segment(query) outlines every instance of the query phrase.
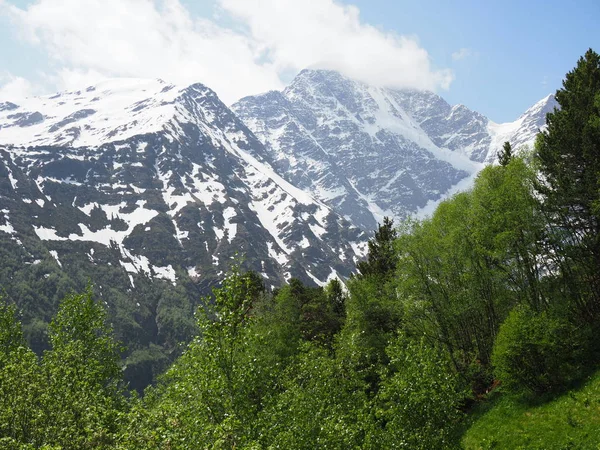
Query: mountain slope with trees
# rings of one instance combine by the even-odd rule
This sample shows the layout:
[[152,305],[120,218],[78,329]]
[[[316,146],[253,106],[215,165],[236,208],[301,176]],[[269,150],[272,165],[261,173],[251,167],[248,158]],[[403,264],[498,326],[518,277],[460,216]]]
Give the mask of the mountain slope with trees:
[[[366,247],[367,235],[277,175],[263,156],[262,145],[212,91],[199,83],[182,89],[159,80],[111,80],[85,90],[32,99],[0,107],[0,142],[12,141],[13,145],[0,145],[0,285],[21,310],[26,337],[38,354],[48,346],[46,328],[61,299],[71,291],[81,291],[92,279],[98,296],[107,303],[118,339],[128,343],[126,378],[140,390],[177,354],[178,343],[192,339],[194,326],[193,313],[200,299],[218,284],[237,253],[244,255],[243,267],[261,275],[270,289],[293,277],[317,286],[335,277],[347,278]],[[37,112],[42,120],[30,123],[22,118]]]

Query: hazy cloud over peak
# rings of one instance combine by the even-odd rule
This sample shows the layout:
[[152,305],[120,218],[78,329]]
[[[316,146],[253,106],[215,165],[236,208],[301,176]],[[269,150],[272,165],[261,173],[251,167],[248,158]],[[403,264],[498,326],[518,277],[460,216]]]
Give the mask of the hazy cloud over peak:
[[[434,68],[427,53],[414,38],[396,35],[361,22],[358,8],[330,0],[218,0],[220,12],[232,26],[227,27],[210,18],[194,16],[177,0],[39,0],[24,10],[0,0],[0,7],[8,12],[21,35],[31,44],[44,50],[53,63],[53,69],[45,74],[47,83],[52,89],[68,89],[81,87],[107,77],[158,77],[178,83],[202,82],[215,90],[228,104],[243,96],[283,87],[285,75],[309,67],[334,69],[366,82],[396,87],[411,87],[436,90],[448,88],[453,78],[451,70]],[[0,81],[0,94],[5,91],[6,81],[14,83],[16,79],[7,74]],[[21,84],[26,87],[28,81],[22,79]]]

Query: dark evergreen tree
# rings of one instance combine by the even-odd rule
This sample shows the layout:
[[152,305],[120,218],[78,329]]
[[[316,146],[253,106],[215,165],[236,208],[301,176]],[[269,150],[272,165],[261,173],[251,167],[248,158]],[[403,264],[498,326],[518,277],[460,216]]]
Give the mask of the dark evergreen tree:
[[376,275],[386,277],[394,273],[397,263],[397,256],[394,247],[394,242],[397,237],[397,232],[393,224],[393,220],[388,217],[384,217],[383,224],[380,224],[378,230],[375,234],[374,238],[369,241],[368,246],[369,251],[366,261],[358,262],[357,268],[361,276]]
[[341,320],[345,319],[346,311],[345,312],[346,306],[347,295],[343,289],[342,284],[337,278],[333,278],[328,284],[325,288],[325,290],[329,303],[333,309],[333,311]]
[[584,313],[593,319],[600,311],[600,217],[600,56],[591,49],[578,62],[576,68],[567,74],[563,83],[563,88],[557,91],[556,99],[562,108],[547,115],[547,130],[539,134],[536,144],[536,153],[543,179],[538,187],[544,198],[543,206],[554,224],[556,252],[563,255],[563,265],[564,279],[573,298],[579,301]]
[[261,294],[263,294],[266,290],[263,279],[257,272],[253,271],[248,271],[242,275],[243,280],[247,290],[247,295],[255,302]]
[[512,150],[512,148],[510,142],[506,141],[503,145],[503,147],[501,151],[499,151],[497,155],[499,163],[502,166],[507,166],[511,160],[513,155]]

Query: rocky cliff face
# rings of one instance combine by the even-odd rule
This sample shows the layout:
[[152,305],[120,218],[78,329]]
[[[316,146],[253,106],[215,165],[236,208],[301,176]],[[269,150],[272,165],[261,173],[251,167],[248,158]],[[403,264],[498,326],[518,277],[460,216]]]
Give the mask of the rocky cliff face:
[[114,247],[122,254],[119,263],[134,285],[136,276],[162,277],[173,282],[182,277],[213,279],[222,274],[236,253],[244,254],[247,264],[276,286],[292,275],[308,282],[325,283],[329,277],[349,275],[354,261],[362,254],[365,236],[325,206],[277,175],[269,164],[270,154],[235,115],[205,86],[198,84],[183,89],[158,81],[127,80],[110,82],[78,92],[33,99],[0,111],[0,142],[11,143],[1,149],[2,161],[8,177],[4,192],[15,197],[10,205],[1,205],[9,216],[33,217],[16,228],[6,219],[17,235],[27,234],[42,241],[50,248],[57,243],[76,243],[87,247],[85,254],[101,247]]
[[515,147],[532,142],[539,128],[545,122],[545,114],[556,106],[552,97],[546,98],[529,110],[517,122],[499,125],[461,105],[451,106],[436,94],[424,91],[384,89],[351,80],[334,71],[306,70],[299,74],[285,90],[242,99],[231,107],[264,144],[277,171],[289,181],[309,192],[358,226],[371,230],[386,215],[399,218],[425,210],[432,210],[432,205],[448,194],[465,187],[485,164],[493,161],[503,142],[509,139]]

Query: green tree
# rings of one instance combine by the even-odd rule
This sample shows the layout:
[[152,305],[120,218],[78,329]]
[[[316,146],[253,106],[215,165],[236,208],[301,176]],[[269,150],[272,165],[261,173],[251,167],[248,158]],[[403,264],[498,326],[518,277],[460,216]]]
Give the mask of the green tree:
[[395,272],[397,255],[394,249],[394,241],[397,236],[397,232],[394,227],[393,220],[388,217],[384,217],[383,223],[379,225],[374,237],[368,243],[368,253],[366,261],[361,261],[356,265],[360,275],[365,276],[374,275],[384,277],[391,276]]
[[495,337],[502,322],[514,305],[527,302],[535,309],[546,308],[548,297],[542,287],[542,274],[549,272],[545,260],[538,256],[542,254],[544,222],[532,192],[533,174],[522,158],[514,156],[507,166],[489,166],[481,172],[472,191],[459,194],[441,204],[430,219],[409,224],[398,240],[396,247],[399,255],[395,291],[399,301],[403,303],[403,327],[409,335],[426,337],[430,345],[444,347],[458,372],[472,381],[475,392],[483,392],[492,381],[490,361]]
[[260,414],[261,442],[264,448],[314,449],[319,448],[374,448],[364,444],[366,436],[373,434],[373,419],[370,402],[365,394],[364,383],[356,373],[347,370],[328,354],[326,350],[311,343],[304,343],[298,356],[281,377],[282,390]]
[[26,347],[20,323],[17,319],[15,306],[0,298],[0,442],[3,448],[20,448],[27,443],[38,444],[44,443],[36,439],[36,432],[44,425],[43,417],[40,413],[39,403],[43,390],[42,376],[36,355]]
[[507,165],[502,167],[487,166],[479,175],[471,195],[473,200],[470,216],[472,235],[472,242],[486,266],[496,271],[501,283],[510,289],[503,293],[510,297],[499,317],[505,317],[507,312],[515,302],[527,302],[535,310],[544,309],[548,304],[547,296],[542,285],[543,274],[552,274],[553,270],[544,240],[544,233],[547,226],[546,220],[540,210],[540,204],[534,193],[536,173],[526,161],[528,154],[526,153],[519,157],[512,157]]
[[379,225],[374,237],[369,240],[367,259],[357,264],[358,274],[352,277],[347,284],[349,296],[346,302],[346,321],[340,336],[338,348],[340,356],[348,366],[347,370],[358,371],[368,384],[370,391],[375,392],[379,383],[379,368],[389,362],[385,349],[400,325],[402,318],[401,306],[392,282],[396,273],[398,261],[398,253],[395,247],[398,234],[392,220],[385,216],[383,223]]
[[24,346],[25,344],[21,323],[17,320],[16,313],[17,313],[15,304],[10,304],[0,296],[0,355],[5,356],[10,354],[20,347]]
[[503,145],[503,147],[501,151],[499,151],[497,155],[499,163],[502,166],[507,166],[511,160],[513,155],[512,148],[510,142],[506,141]]
[[392,341],[387,350],[390,357],[390,364],[383,377],[382,387],[378,394],[376,401],[379,419],[383,424],[380,444],[382,448],[440,449],[459,448],[458,441],[459,436],[457,432],[463,415],[461,408],[467,393],[443,352],[429,345],[422,339],[410,339],[401,335]]
[[334,314],[338,317],[340,321],[344,320],[346,313],[346,304],[348,295],[344,290],[342,283],[336,278],[333,278],[327,285],[325,288],[325,293],[327,297],[328,303],[330,304]]
[[119,362],[122,346],[113,340],[113,329],[106,321],[106,312],[102,305],[94,300],[90,286],[84,293],[68,295],[61,303],[58,313],[49,326],[50,341],[52,348],[43,354],[42,369],[44,380],[44,390],[41,401],[46,419],[42,432],[44,444],[59,445],[64,449],[109,448],[114,444],[126,408]]
[[345,324],[339,337],[337,349],[339,357],[344,360],[348,370],[359,372],[372,392],[376,392],[380,379],[380,368],[389,362],[385,349],[401,325],[403,316],[402,305],[398,299],[393,284],[389,282],[384,283],[375,275],[365,277],[356,277],[348,281],[348,287],[350,295],[347,301],[347,314]]
[[548,310],[541,312],[536,312],[526,305],[519,305],[511,313],[502,325],[494,346],[493,359],[495,375],[511,391],[538,394],[561,391],[568,387],[570,382],[581,377],[583,369],[588,362],[589,344],[592,332],[589,326],[578,326],[573,324],[563,312],[557,314],[557,310]]
[[40,362],[36,356],[24,343],[20,323],[16,320],[14,308],[0,302],[0,348],[4,350],[0,354],[0,435],[11,440],[5,442],[20,448],[56,447],[64,449],[109,448],[115,443],[120,421],[126,411],[126,403],[120,383],[121,370],[118,364],[120,347],[112,338],[112,328],[105,323],[106,314],[101,305],[94,302],[90,287],[85,293],[78,295],[73,294],[64,299],[49,329],[52,349],[45,352]]
[[255,340],[261,340],[248,331],[254,320],[252,313],[256,294],[255,284],[252,277],[242,276],[235,266],[222,283],[221,287],[213,289],[214,299],[207,298],[204,305],[199,308],[196,317],[200,334],[189,344],[184,352],[162,378],[155,388],[147,390],[144,400],[134,406],[130,423],[125,432],[121,444],[123,448],[171,448],[176,449],[217,448],[240,448],[251,445],[256,434],[256,414],[261,408],[265,388],[269,385],[270,374],[264,367],[260,354],[252,351],[256,347]]
[[561,108],[547,115],[547,129],[539,134],[536,143],[536,155],[543,178],[539,185],[539,190],[543,197],[543,205],[553,224],[552,235],[555,251],[561,255],[561,269],[564,275],[563,282],[582,313],[593,319],[600,311],[600,215],[600,55],[590,49],[579,60],[576,67],[565,76],[562,89],[556,91],[556,99]]

